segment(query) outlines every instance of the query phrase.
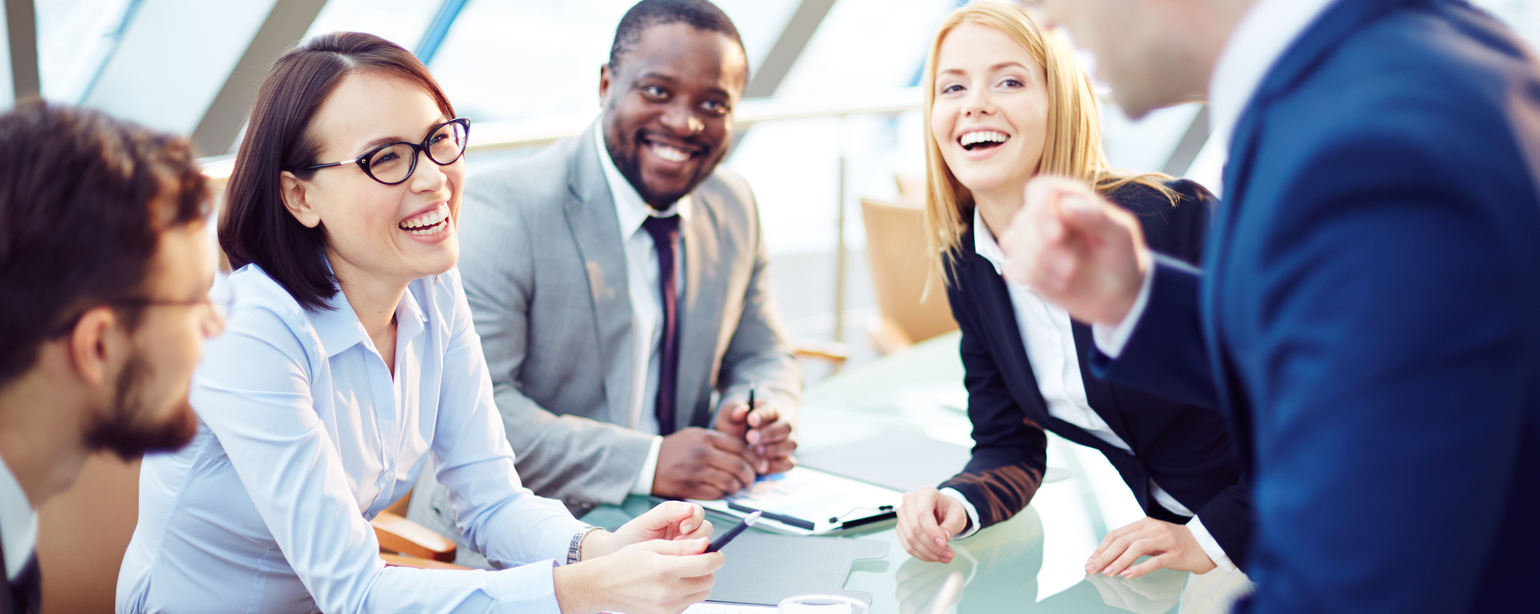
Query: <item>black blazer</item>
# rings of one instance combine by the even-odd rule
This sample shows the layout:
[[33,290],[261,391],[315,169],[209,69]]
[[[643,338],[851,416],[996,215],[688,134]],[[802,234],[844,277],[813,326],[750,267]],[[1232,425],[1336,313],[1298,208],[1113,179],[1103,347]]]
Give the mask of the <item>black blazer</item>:
[[[1076,321],[1072,325],[1081,373],[1090,406],[1133,451],[1132,455],[1085,431],[1050,415],[1028,359],[1005,282],[988,260],[976,253],[972,228],[963,235],[947,290],[952,312],[962,332],[961,348],[975,447],[965,470],[940,486],[960,491],[977,510],[983,527],[1005,520],[1025,507],[1042,482],[1046,452],[1045,429],[1073,442],[1100,450],[1119,472],[1148,516],[1171,522],[1185,521],[1154,502],[1149,485],[1151,478],[1182,504],[1199,515],[1204,525],[1234,563],[1243,564],[1252,529],[1251,507],[1228,424],[1217,410],[1159,397],[1097,379],[1085,359],[1093,341],[1089,327]],[[1108,199],[1138,215],[1150,249],[1192,263],[1198,262],[1215,197],[1204,188],[1186,179],[1167,184],[1180,195],[1176,205],[1148,185],[1129,184],[1112,193]]]

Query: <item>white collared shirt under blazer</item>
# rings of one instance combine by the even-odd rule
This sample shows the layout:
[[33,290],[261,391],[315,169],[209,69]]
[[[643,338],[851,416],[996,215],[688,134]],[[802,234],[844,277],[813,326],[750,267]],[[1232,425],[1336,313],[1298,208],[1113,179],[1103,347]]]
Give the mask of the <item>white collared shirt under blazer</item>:
[[[396,312],[397,343],[393,376],[341,291],[329,301],[330,310],[306,311],[260,268],[250,264],[229,277],[238,299],[225,333],[209,342],[192,384],[191,401],[202,422],[196,439],[179,453],[147,456],[141,471],[139,522],[119,575],[117,612],[559,612],[551,572],[582,525],[559,502],[534,496],[519,480],[457,270],[411,282]],[[369,520],[409,491],[431,453],[439,482],[446,484],[464,541],[504,571],[431,571],[384,567]]]

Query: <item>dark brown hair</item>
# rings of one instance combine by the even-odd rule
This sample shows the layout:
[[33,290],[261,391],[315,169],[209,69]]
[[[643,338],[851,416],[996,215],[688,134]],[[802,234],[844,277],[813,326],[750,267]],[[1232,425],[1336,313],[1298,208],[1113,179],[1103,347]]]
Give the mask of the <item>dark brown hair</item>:
[[423,87],[447,117],[455,117],[452,107],[427,68],[409,51],[374,34],[339,32],[318,36],[278,58],[260,87],[227,189],[227,205],[219,227],[219,242],[234,269],[255,263],[283,287],[307,310],[322,310],[339,289],[326,259],[324,227],[306,228],[287,211],[281,196],[281,173],[287,170],[301,179],[309,179],[315,172],[298,170],[317,163],[320,144],[310,127],[316,113],[344,77],[355,72],[374,71],[406,79]]
[[[206,219],[210,200],[207,186],[189,140],[116,120],[100,112],[41,102],[27,102],[0,116],[0,215],[0,340],[0,384],[8,383],[32,369],[43,342],[65,330],[83,311],[118,300],[139,298],[164,231]],[[139,310],[127,306],[118,310],[129,330],[137,324]]]

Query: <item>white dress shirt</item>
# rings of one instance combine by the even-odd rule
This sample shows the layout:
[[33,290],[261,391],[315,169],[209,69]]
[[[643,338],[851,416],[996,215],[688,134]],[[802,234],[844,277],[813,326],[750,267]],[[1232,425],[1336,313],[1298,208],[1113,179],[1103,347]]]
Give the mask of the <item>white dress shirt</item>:
[[6,581],[13,581],[26,564],[34,549],[38,528],[38,519],[18,481],[0,458],[0,542],[3,542],[3,553],[7,575]]
[[[604,144],[604,130],[601,126],[594,130],[597,151],[614,202],[627,264],[627,282],[632,310],[633,362],[629,428],[653,434],[660,432],[655,411],[660,374],[663,315],[662,293],[659,283],[659,260],[652,235],[642,227],[647,218],[679,215],[681,230],[688,221],[692,202],[687,194],[666,211],[657,211],[647,204],[615,165]],[[631,490],[633,494],[650,494],[662,441],[662,436],[655,437],[646,460]],[[683,296],[685,282],[681,244],[675,244],[676,289]]]
[[[1227,151],[1237,122],[1267,73],[1288,48],[1335,0],[1257,0],[1238,24],[1221,53],[1210,81],[1209,104],[1211,131],[1210,139],[1224,143]],[[1118,356],[1132,334],[1147,304],[1154,276],[1154,266],[1147,272],[1136,301],[1121,323],[1115,326],[1097,324],[1093,326],[1093,336],[1099,350],[1113,358]]]
[[[1029,288],[1006,279],[1006,284],[1028,360],[1050,415],[1082,429],[1117,448],[1132,453],[1131,449],[1089,405],[1073,336],[1071,319],[1066,311],[1050,304]],[[1179,516],[1190,517],[1188,527],[1210,558],[1221,568],[1233,568],[1233,564],[1195,515],[1151,479],[1149,483],[1152,498],[1162,507]],[[979,212],[975,210],[973,225],[976,253],[988,260],[999,275],[1004,262],[1004,254]],[[973,528],[959,536],[968,536],[979,526],[977,511],[960,492],[949,488],[944,493],[965,503]]]
[[[451,612],[559,612],[551,572],[582,525],[557,501],[541,498],[522,487],[495,403],[489,375],[457,270],[411,282],[396,311],[395,371],[389,370],[341,291],[328,302],[330,310],[306,311],[258,266],[248,265],[227,278],[239,299],[223,334],[207,343],[189,397],[202,422],[194,442],[178,453],[146,456],[141,469],[139,521],[119,574],[117,612]],[[431,453],[439,482],[445,483],[464,540],[498,567],[524,566],[498,571],[446,572],[384,567],[369,519],[409,492]]]

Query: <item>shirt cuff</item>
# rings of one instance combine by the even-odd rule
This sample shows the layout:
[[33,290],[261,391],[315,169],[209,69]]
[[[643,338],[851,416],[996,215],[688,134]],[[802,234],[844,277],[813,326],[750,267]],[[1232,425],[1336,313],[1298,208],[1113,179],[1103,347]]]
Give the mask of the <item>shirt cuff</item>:
[[491,612],[538,612],[550,614],[560,614],[561,610],[555,594],[553,571],[558,561],[546,560],[486,574],[488,581],[484,588],[486,595],[491,598],[492,604],[470,602],[462,605],[481,606],[475,609]]
[[968,537],[977,532],[981,526],[977,510],[962,493],[952,488],[944,488],[938,492],[961,503],[967,514],[971,524],[962,532],[953,536],[953,540]]
[[1114,327],[1103,324],[1093,324],[1092,328],[1095,345],[1104,354],[1111,358],[1116,359],[1131,336],[1147,306],[1156,270],[1156,265],[1152,257],[1151,264],[1145,274],[1135,301],[1122,321]]
[[631,488],[630,494],[641,495],[650,495],[658,463],[662,439],[662,436],[655,436],[650,447],[648,454],[636,481]]
[[1228,572],[1236,568],[1232,561],[1209,532],[1205,528],[1198,516],[1194,516],[1186,525],[1200,546],[1221,572]]

